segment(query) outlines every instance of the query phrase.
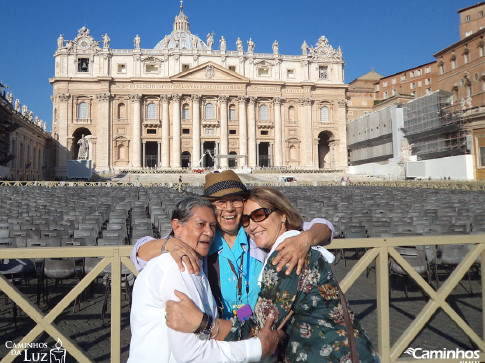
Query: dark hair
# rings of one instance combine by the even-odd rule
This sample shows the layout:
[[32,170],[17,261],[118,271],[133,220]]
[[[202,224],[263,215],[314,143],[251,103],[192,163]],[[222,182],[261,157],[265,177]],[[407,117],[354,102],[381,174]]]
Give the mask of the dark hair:
[[[216,210],[213,204],[209,201],[201,198],[197,196],[190,196],[178,201],[173,210],[171,220],[177,219],[183,224],[189,220],[193,216],[192,210],[196,207],[207,207],[211,209],[215,215]],[[173,235],[173,231],[172,229],[171,235]]]
[[279,212],[286,215],[286,220],[285,225],[288,230],[299,230],[302,228],[303,220],[302,216],[298,211],[291,203],[284,194],[274,188],[266,187],[256,187],[251,189],[249,194],[248,199],[258,203],[261,207],[275,209]]

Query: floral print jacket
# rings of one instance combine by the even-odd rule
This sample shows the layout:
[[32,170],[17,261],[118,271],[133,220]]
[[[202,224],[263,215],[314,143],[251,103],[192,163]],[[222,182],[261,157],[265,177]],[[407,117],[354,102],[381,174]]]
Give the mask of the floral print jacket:
[[[343,311],[336,281],[328,263],[318,251],[311,249],[308,254],[300,276],[296,274],[295,270],[287,277],[283,271],[277,272],[271,261],[276,257],[277,252],[272,253],[269,257],[263,271],[261,289],[255,309],[249,320],[243,322],[233,320],[233,326],[226,340],[237,340],[255,336],[263,326],[270,311],[277,317],[276,328],[282,322],[290,310],[294,309],[294,314],[284,326],[286,337],[280,343],[278,361],[287,363],[300,362],[351,362]],[[375,362],[377,356],[372,345],[358,321],[354,317],[354,313],[348,308],[354,331],[360,362]]]

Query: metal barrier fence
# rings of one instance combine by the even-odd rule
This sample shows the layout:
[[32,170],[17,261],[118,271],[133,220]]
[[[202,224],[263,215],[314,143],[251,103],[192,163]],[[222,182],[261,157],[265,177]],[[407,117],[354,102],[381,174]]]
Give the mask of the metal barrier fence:
[[[399,358],[403,352],[422,329],[439,307],[450,317],[480,350],[480,361],[485,361],[485,338],[478,335],[445,300],[480,256],[482,268],[485,260],[485,234],[438,236],[352,239],[334,240],[328,249],[366,248],[366,252],[352,268],[340,283],[342,289],[345,293],[375,259],[376,275],[378,337],[377,348],[383,362],[415,362],[415,360]],[[96,267],[83,278],[51,311],[44,315],[22,295],[18,289],[10,284],[4,277],[0,275],[0,289],[37,324],[17,345],[21,346],[32,342],[44,331],[55,339],[61,338],[64,347],[78,362],[86,362],[90,361],[79,347],[53,325],[54,320],[70,305],[107,266],[111,264],[111,362],[120,362],[121,308],[121,263],[137,274],[129,258],[132,246],[101,246],[95,247],[4,249],[0,250],[0,258],[10,259],[23,258],[102,257]],[[394,258],[429,297],[429,301],[395,343],[391,347],[389,312],[390,308],[389,291],[389,273],[388,269],[390,257]],[[440,245],[446,244],[474,244],[471,249],[438,290],[429,285],[399,254],[393,247],[399,246]],[[483,297],[484,275],[481,279],[482,311],[482,328],[485,328],[485,305]],[[11,362],[17,357],[9,353],[3,358],[1,362]],[[434,359],[426,361],[444,362],[444,360]]]
[[[201,183],[157,182],[145,182],[135,181],[131,182],[119,181],[31,181],[0,181],[0,187],[19,186],[39,186],[51,188],[56,187],[159,187],[166,187],[181,190],[187,187],[201,186]],[[485,181],[432,181],[420,180],[418,181],[356,181],[344,187],[360,186],[381,187],[416,188],[437,189],[483,190],[485,190]],[[338,181],[311,181],[285,182],[263,181],[253,182],[249,181],[244,183],[249,187],[258,186],[280,186],[288,187],[311,186],[338,186],[342,184]]]

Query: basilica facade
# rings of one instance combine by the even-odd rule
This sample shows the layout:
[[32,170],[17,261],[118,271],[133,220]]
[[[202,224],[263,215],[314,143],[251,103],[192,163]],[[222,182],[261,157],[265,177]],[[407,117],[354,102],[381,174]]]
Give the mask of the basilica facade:
[[167,169],[218,167],[222,168],[293,167],[304,169],[343,169],[347,167],[346,110],[343,55],[340,48],[334,49],[323,35],[310,46],[304,40],[298,55],[283,55],[279,53],[278,42],[274,41],[272,53],[256,53],[253,39],[246,40],[245,44],[238,38],[234,50],[230,50],[225,38],[215,39],[211,33],[203,40],[191,33],[188,20],[181,7],[173,25],[173,31],[151,49],[142,48],[140,36],[134,37],[132,49],[110,49],[110,37],[106,34],[97,42],[86,27],[79,29],[76,39],[66,40],[60,35],[55,55],[55,76],[49,80],[53,87],[53,136],[59,143],[56,160],[57,176],[66,175],[68,161],[78,158],[80,143],[88,139],[87,157],[97,171],[130,170],[152,167]]

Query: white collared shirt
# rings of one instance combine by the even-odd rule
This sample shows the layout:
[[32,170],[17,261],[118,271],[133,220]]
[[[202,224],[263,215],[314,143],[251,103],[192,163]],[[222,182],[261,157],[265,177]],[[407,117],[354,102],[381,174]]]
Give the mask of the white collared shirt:
[[195,334],[181,333],[168,328],[165,321],[165,307],[168,300],[179,300],[174,293],[174,289],[183,292],[203,311],[213,316],[217,316],[217,307],[206,276],[202,271],[197,275],[188,273],[187,268],[182,273],[169,254],[163,254],[147,262],[146,266],[137,278],[134,286],[130,325],[132,334],[128,363],[163,362],[167,363],[178,362],[242,362],[257,361],[261,358],[262,350],[259,338],[252,338],[244,341],[230,342],[212,340],[202,341]]

